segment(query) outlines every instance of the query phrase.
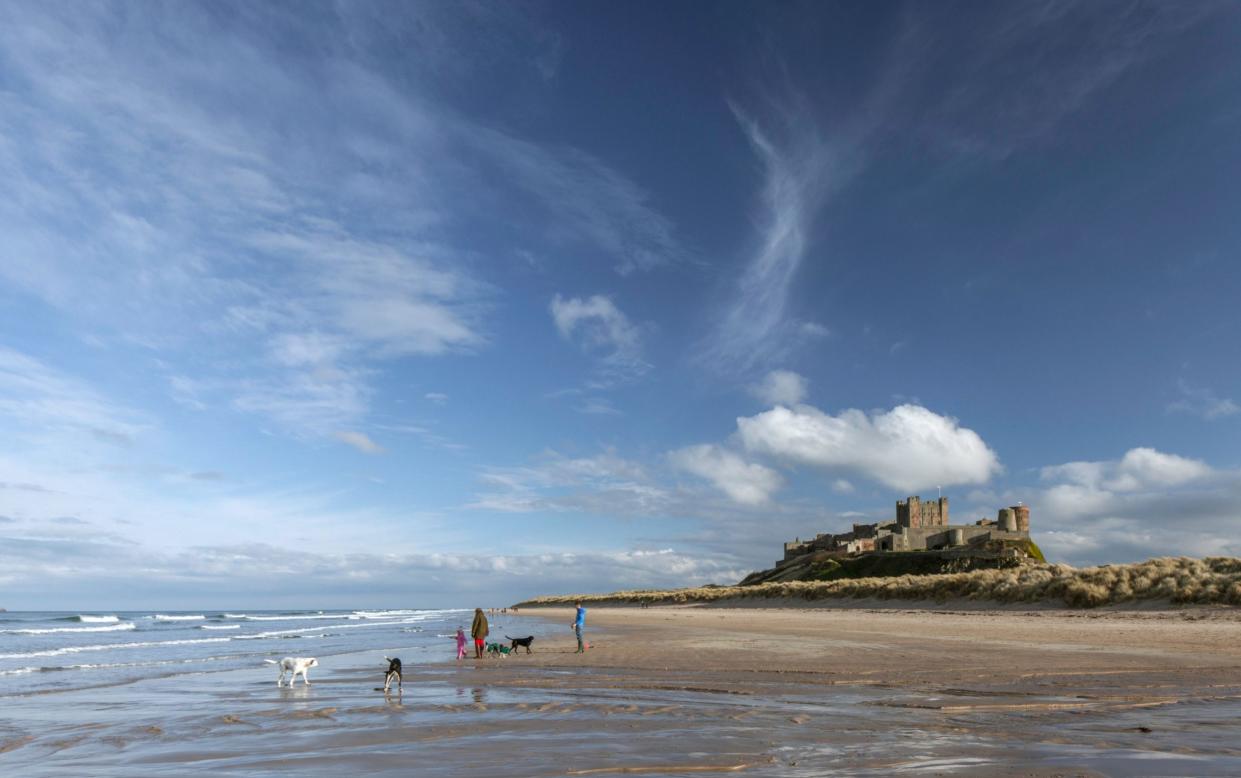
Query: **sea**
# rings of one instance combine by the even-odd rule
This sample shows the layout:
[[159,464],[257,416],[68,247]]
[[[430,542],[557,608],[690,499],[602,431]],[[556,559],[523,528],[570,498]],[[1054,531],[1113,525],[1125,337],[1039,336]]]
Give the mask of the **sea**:
[[454,634],[458,626],[470,627],[471,610],[370,610],[307,610],[20,612],[0,612],[0,697],[15,695],[123,684],[163,676],[209,673],[249,668],[266,668],[274,679],[276,672],[262,660],[293,656],[323,657],[374,650],[380,664],[383,653],[399,647],[405,663],[449,659],[455,656]]

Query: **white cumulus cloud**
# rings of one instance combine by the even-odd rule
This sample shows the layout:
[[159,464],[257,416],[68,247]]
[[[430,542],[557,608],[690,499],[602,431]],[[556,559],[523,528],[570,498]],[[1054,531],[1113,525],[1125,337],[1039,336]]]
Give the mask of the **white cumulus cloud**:
[[1180,554],[1198,556],[1239,554],[1241,547],[1235,539],[1236,506],[1241,499],[1241,472],[1214,468],[1204,462],[1146,447],[1132,448],[1118,459],[1073,462],[1041,468],[1040,477],[1047,484],[1041,493],[1032,496],[1032,526],[1044,550],[1075,564],[1092,564]]
[[777,407],[752,417],[742,417],[737,420],[740,439],[748,451],[800,463],[855,472],[893,488],[910,491],[936,485],[983,483],[1002,469],[997,456],[975,431],[960,426],[956,419],[934,413],[922,406],[905,404],[884,412],[866,412],[850,408],[834,416],[811,406]]
[[675,467],[708,480],[735,502],[745,505],[760,505],[769,501],[773,493],[783,485],[783,479],[776,471],[763,465],[746,461],[737,454],[714,445],[702,444],[687,447],[671,452],[668,457]]
[[1130,449],[1119,461],[1081,461],[1046,467],[1039,472],[1044,481],[1059,481],[1093,490],[1113,492],[1130,492],[1144,489],[1181,485],[1213,474],[1212,468],[1204,462],[1158,451],[1148,447]]

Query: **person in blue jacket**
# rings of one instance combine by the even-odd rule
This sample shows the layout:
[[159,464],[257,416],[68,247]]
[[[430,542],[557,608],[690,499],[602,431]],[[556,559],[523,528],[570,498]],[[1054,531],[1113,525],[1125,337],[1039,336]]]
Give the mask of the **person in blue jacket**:
[[576,653],[584,653],[583,631],[585,622],[586,609],[582,605],[581,601],[575,602],[576,608],[575,620],[572,625],[576,635],[578,645]]

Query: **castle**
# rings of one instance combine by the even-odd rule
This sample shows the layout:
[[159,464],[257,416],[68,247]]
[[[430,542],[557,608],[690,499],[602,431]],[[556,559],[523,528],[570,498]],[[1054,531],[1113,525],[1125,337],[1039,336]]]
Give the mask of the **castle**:
[[896,521],[873,524],[853,524],[851,532],[837,534],[818,534],[813,540],[803,541],[799,539],[784,544],[784,557],[777,565],[811,552],[828,552],[833,555],[846,556],[870,552],[934,550],[985,546],[989,541],[1008,540],[1029,540],[1030,514],[1028,506],[1020,505],[1000,509],[996,520],[982,519],[972,524],[955,525],[949,524],[949,505],[947,497],[924,501],[920,497],[910,496],[906,500],[896,502]]

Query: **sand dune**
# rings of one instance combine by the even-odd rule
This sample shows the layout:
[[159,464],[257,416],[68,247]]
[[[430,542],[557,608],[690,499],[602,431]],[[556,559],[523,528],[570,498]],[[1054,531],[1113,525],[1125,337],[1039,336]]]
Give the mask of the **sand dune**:
[[866,598],[907,601],[969,601],[1049,605],[1082,608],[1140,603],[1214,605],[1241,605],[1241,559],[1230,557],[1199,558],[1156,558],[1139,563],[1082,568],[1059,564],[1037,564],[1014,569],[986,570],[953,574],[868,578],[819,582],[794,581],[744,586],[713,586],[672,590],[638,590],[596,594],[538,597],[519,606],[567,605],[578,599],[587,604],[674,604],[707,603],[787,604],[791,600],[817,601]]

